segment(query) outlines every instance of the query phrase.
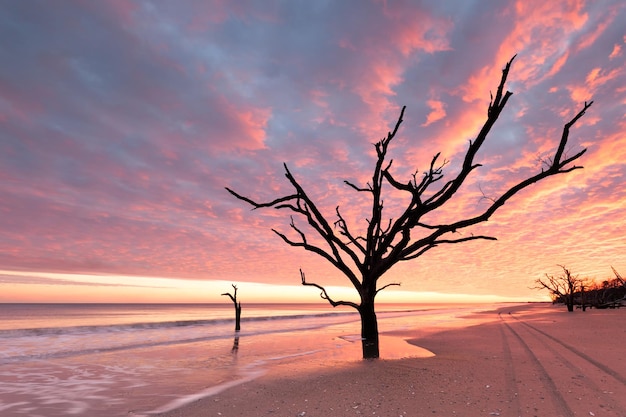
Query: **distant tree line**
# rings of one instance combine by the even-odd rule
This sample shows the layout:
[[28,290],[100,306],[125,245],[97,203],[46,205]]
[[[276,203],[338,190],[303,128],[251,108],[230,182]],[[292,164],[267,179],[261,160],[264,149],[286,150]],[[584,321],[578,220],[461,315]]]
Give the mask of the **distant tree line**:
[[583,311],[589,308],[595,308],[599,309],[612,308],[618,308],[626,302],[626,282],[618,272],[613,268],[614,278],[610,278],[600,282],[594,280],[589,278],[581,278],[577,275],[573,275],[571,271],[564,266],[560,265],[562,272],[557,275],[546,274],[544,278],[537,279],[535,289],[548,290],[554,303],[560,303],[565,305],[570,312],[574,311],[574,307],[580,307]]

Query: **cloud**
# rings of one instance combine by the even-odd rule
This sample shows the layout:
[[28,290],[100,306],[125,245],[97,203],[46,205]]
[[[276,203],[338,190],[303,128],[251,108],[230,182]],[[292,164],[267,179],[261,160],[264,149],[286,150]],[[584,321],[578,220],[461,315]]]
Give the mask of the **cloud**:
[[[507,88],[514,93],[477,158],[483,166],[471,176],[446,216],[480,210],[485,204],[483,193],[494,196],[516,181],[541,169],[541,159],[553,153],[564,126],[588,99],[595,103],[570,132],[569,155],[585,147],[584,170],[533,186],[501,209],[480,231],[500,237],[500,241],[434,251],[416,263],[390,271],[390,281],[399,277],[414,289],[443,291],[454,285],[444,277],[467,277],[467,291],[528,294],[526,282],[550,266],[570,260],[576,272],[597,274],[626,249],[619,243],[623,165],[626,102],[623,22],[626,10],[621,1],[502,1],[495,4],[479,1],[429,3],[367,1],[356,7],[348,2],[240,2],[187,0],[180,2],[77,2],[50,6],[21,2],[7,2],[0,17],[0,37],[10,40],[0,52],[0,255],[6,269],[41,272],[121,274],[279,283],[297,283],[300,266],[334,284],[345,283],[332,267],[311,254],[287,246],[271,232],[271,228],[290,231],[288,219],[275,212],[251,211],[224,191],[225,185],[264,202],[293,191],[283,172],[285,162],[332,222],[337,207],[363,231],[370,216],[368,196],[345,187],[344,178],[365,187],[371,179],[376,143],[393,128],[403,105],[407,106],[402,125],[390,151],[394,176],[403,183],[422,173],[439,151],[446,162],[444,182],[457,172],[468,145],[484,123],[491,94],[495,92],[504,64],[516,53]],[[390,196],[385,207],[398,209],[400,202]]]
[[427,116],[426,121],[421,126],[425,127],[433,123],[442,119],[446,117],[445,105],[442,101],[434,100],[428,100],[427,103],[432,110]]
[[609,59],[613,59],[619,57],[622,53],[622,45],[618,44],[615,44],[611,53],[609,56]]

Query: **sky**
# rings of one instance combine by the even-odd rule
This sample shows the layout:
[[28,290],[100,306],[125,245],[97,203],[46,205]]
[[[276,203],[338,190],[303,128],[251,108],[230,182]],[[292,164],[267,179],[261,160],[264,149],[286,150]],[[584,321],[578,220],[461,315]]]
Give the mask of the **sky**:
[[481,165],[440,215],[453,220],[480,210],[515,182],[539,172],[557,145],[564,125],[591,99],[595,103],[572,129],[566,155],[588,149],[578,162],[584,169],[548,178],[516,195],[487,222],[465,232],[496,236],[498,241],[476,241],[438,247],[415,260],[398,264],[380,280],[401,283],[380,293],[379,301],[512,301],[548,299],[533,287],[535,280],[566,266],[575,274],[600,280],[613,277],[611,266],[626,275],[626,25],[626,4],[622,0],[312,1],[143,0],[73,1],[0,1],[0,302],[229,302],[219,295],[238,285],[240,302],[319,301],[319,290],[300,285],[300,268],[310,280],[326,286],[333,298],[355,297],[348,281],[319,256],[285,244],[271,229],[290,233],[288,212],[254,209],[229,195],[225,187],[264,202],[292,192],[284,173],[283,162],[332,222],[338,205],[357,231],[367,222],[368,196],[344,185],[343,180],[366,186],[375,164],[375,144],[393,128],[404,105],[404,121],[389,150],[395,177],[405,182],[424,171],[437,151],[446,162],[444,181],[453,177],[470,143],[484,122],[491,95],[496,91],[503,66],[516,54],[506,88],[514,93],[476,159]]

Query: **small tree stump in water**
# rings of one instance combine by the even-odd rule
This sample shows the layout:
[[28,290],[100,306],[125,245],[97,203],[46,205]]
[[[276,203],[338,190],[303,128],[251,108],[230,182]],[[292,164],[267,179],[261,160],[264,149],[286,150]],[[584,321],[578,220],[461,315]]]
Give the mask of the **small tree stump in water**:
[[234,294],[226,293],[220,294],[223,296],[229,296],[233,302],[234,303],[235,311],[235,331],[240,331],[241,306],[241,303],[237,301],[237,286],[233,284],[232,283],[232,287],[234,288]]

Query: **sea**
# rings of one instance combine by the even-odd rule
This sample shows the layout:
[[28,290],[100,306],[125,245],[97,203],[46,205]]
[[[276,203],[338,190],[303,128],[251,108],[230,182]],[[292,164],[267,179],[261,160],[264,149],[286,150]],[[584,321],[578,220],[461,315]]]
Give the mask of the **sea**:
[[[214,396],[225,390],[259,377],[278,364],[300,367],[334,367],[348,362],[361,360],[359,315],[351,308],[333,308],[327,304],[242,304],[241,331],[234,331],[234,308],[232,304],[0,304],[0,417],[147,416],[172,411],[198,399]],[[407,342],[408,338],[417,339],[435,331],[472,324],[476,313],[494,308],[493,304],[381,304],[377,306],[382,361],[413,356],[428,358],[434,354]]]

